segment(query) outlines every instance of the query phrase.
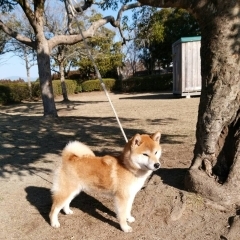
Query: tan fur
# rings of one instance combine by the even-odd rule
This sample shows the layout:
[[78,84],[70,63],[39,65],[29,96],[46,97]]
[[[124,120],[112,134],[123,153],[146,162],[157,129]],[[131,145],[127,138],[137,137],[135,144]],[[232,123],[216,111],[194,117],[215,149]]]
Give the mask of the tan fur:
[[62,156],[62,163],[56,174],[52,190],[53,194],[53,203],[50,214],[50,219],[52,227],[61,227],[58,218],[58,213],[62,208],[67,215],[72,213],[69,205],[73,198],[82,191],[91,192],[98,192],[107,194],[113,196],[116,204],[116,211],[122,230],[126,232],[131,232],[132,228],[126,223],[136,220],[131,215],[131,207],[136,194],[142,187],[146,179],[152,172],[160,167],[159,159],[161,155],[161,147],[159,143],[161,134],[157,131],[153,136],[136,134],[125,146],[120,156],[116,158],[108,155],[101,157],[96,157],[92,151],[85,145],[76,141],[68,144],[63,151]]

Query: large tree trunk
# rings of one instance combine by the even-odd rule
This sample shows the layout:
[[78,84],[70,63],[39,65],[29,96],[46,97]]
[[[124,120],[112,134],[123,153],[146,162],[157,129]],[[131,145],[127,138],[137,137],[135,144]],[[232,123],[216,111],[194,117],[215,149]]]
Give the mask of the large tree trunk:
[[194,151],[194,158],[187,178],[186,185],[190,190],[195,191],[213,200],[225,204],[240,203],[240,109],[240,80],[239,63],[240,59],[238,42],[240,35],[239,1],[230,1],[217,6],[211,5],[206,6],[199,10],[197,15],[202,31],[201,53],[202,65],[202,95],[200,101],[197,127],[196,138],[196,143]]
[[44,116],[55,117],[57,117],[57,112],[54,100],[53,90],[51,77],[50,60],[50,52],[47,40],[45,38],[41,38],[38,42],[37,49],[37,58],[39,75],[41,91],[43,104],[44,112]]
[[45,37],[43,29],[44,29],[43,13],[44,11],[44,0],[40,0],[42,1],[37,1],[35,5],[35,12],[34,14],[35,18],[34,20],[32,19],[34,22],[34,31],[36,35],[36,43],[37,59],[39,75],[41,92],[43,104],[44,112],[44,116],[51,117],[57,117],[57,112],[54,99],[52,83],[51,75],[50,60],[50,55],[52,48],[49,47],[49,43],[47,39]]
[[239,0],[227,1],[221,1],[201,0],[197,1],[175,0],[167,0],[163,1],[153,0],[138,0],[144,4],[159,7],[181,7],[186,9],[194,15],[198,21],[202,31],[201,54],[202,89],[199,108],[196,135],[196,141],[192,163],[186,178],[186,186],[189,190],[193,191],[222,204],[240,204],[240,69],[240,46],[239,42],[240,34],[240,4]]

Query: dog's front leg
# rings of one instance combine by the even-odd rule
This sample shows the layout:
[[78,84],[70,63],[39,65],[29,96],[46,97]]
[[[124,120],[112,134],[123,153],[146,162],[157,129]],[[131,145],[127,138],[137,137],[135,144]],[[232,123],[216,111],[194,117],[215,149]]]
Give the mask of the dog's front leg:
[[132,207],[135,196],[134,194],[133,194],[129,196],[127,203],[127,220],[130,224],[131,223],[135,221],[135,219],[131,214]]
[[129,198],[129,197],[124,196],[120,195],[122,196],[116,196],[115,201],[116,207],[116,211],[119,221],[121,229],[125,232],[132,232],[132,228],[127,224],[127,218],[131,217],[130,218],[130,220],[134,220],[131,218],[133,218],[129,212],[130,209],[131,211],[131,206],[129,210],[130,203]]

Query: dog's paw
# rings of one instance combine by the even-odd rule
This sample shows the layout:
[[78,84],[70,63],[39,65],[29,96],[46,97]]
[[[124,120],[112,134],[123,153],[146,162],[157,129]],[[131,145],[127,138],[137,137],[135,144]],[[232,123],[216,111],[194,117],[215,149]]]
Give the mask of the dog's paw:
[[127,219],[127,220],[129,223],[133,223],[135,220],[136,219],[132,216],[129,216]]
[[73,211],[69,208],[64,209],[62,210],[64,211],[66,215],[71,214],[73,214]]
[[123,226],[121,226],[122,230],[125,232],[132,232],[132,227],[131,227],[127,225]]
[[55,222],[51,222],[51,226],[55,228],[59,228],[60,226],[60,225],[59,221],[53,221]]

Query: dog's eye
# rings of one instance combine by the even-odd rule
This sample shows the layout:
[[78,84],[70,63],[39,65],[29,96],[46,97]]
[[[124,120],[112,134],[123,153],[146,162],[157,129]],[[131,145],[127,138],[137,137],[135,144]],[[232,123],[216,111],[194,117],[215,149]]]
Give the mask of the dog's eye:
[[143,154],[143,155],[148,157],[148,154],[144,153]]
[[157,152],[156,150],[155,155],[157,155],[158,151]]

